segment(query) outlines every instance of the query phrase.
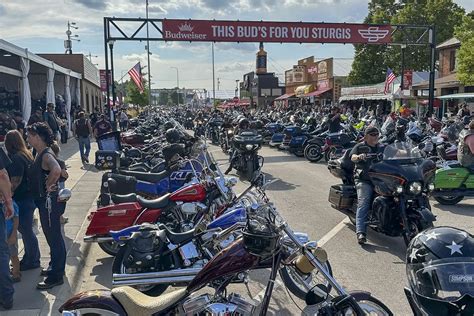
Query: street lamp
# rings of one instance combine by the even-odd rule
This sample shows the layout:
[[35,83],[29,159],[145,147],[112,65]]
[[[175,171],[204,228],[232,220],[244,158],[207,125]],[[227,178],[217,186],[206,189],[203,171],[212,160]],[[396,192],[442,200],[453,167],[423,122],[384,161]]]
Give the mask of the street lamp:
[[[113,109],[115,109],[115,104],[116,96],[115,87],[114,72],[113,45],[114,47],[115,40],[110,40],[109,39],[108,44],[110,50],[111,62],[111,71],[110,69],[111,74],[112,92],[112,107],[110,110],[110,119],[113,125],[115,125],[115,115],[114,117]],[[109,100],[107,100],[108,104]]]
[[178,106],[180,102],[179,86],[179,69],[176,67],[169,67],[176,70],[177,82],[177,90],[178,102]]
[[80,39],[76,39],[80,36],[76,34],[74,35],[73,36],[71,29],[76,29],[76,30],[80,27],[77,27],[75,22],[72,22],[68,21],[67,26],[67,31],[65,32],[67,36],[67,40],[64,41],[64,46],[66,50],[65,53],[68,54],[72,54],[72,41],[76,41],[80,42]]
[[239,92],[239,79],[234,80],[236,81],[236,85],[235,94],[236,97],[240,97]]

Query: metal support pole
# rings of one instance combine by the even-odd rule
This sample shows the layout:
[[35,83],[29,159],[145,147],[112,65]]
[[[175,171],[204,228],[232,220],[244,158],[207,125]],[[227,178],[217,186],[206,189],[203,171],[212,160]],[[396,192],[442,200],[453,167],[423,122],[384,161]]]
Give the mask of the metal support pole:
[[[404,93],[403,94],[404,88],[404,66],[405,50],[406,46],[405,45],[401,45],[401,69],[400,73],[401,75],[400,84],[401,98],[403,99]],[[403,104],[403,100],[402,101]]]
[[[106,17],[104,17],[104,42],[105,62],[105,69],[106,89],[106,106],[110,109],[109,105],[110,93],[109,79],[110,80],[109,76],[108,57],[108,21]],[[112,121],[112,114],[110,114],[110,118]]]
[[148,0],[146,0],[146,16],[147,22],[146,26],[147,46],[147,55],[148,75],[148,83],[149,95],[148,97],[149,105],[151,105],[151,77],[150,58],[150,49],[149,44],[150,46],[149,38],[149,34],[148,11],[148,7],[149,3]]
[[213,106],[215,106],[215,70],[214,53],[214,43],[212,43],[212,68],[213,86]]
[[428,117],[432,115],[433,114],[434,102],[435,75],[436,49],[436,36],[435,27],[433,24],[430,28],[429,32],[430,54],[430,63],[429,86],[429,99],[427,115]]
[[114,43],[112,42],[110,43],[109,44],[110,51],[111,65],[111,73],[112,93],[112,107],[110,112],[111,122],[112,126],[115,126],[115,116],[113,110],[114,109],[115,109],[116,94],[115,89],[114,72],[113,53],[113,47]]

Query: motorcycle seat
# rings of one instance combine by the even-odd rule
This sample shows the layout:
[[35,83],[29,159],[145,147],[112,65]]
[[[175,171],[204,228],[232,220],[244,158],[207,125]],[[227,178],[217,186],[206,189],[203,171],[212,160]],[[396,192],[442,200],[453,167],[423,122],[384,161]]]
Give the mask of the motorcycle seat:
[[132,176],[136,178],[137,180],[144,181],[152,183],[156,183],[159,182],[169,176],[169,172],[166,170],[163,171],[158,173],[152,173],[135,171],[123,170],[119,170],[122,175]]
[[171,307],[182,299],[187,295],[186,289],[179,289],[169,293],[163,294],[157,297],[148,296],[129,286],[124,286],[111,289],[112,296],[119,301],[119,302],[124,308],[128,315],[150,315],[165,312]]
[[137,200],[137,196],[135,193],[132,193],[124,195],[115,194],[111,194],[111,199],[114,204],[126,203],[131,202],[136,202]]
[[170,201],[169,199],[171,195],[170,193],[164,195],[163,196],[153,200],[147,200],[140,196],[137,196],[137,201],[141,206],[145,208],[156,209],[164,208],[164,207],[168,206],[168,205]]
[[183,233],[177,233],[170,230],[166,225],[160,223],[159,228],[165,231],[166,235],[170,242],[176,245],[181,243],[186,242],[194,237],[195,233],[195,230],[193,229]]

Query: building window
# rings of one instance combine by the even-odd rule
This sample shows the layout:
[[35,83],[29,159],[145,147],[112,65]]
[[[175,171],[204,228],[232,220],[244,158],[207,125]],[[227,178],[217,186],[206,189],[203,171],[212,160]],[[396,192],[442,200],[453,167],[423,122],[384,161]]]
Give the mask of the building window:
[[449,60],[449,70],[452,72],[456,70],[456,50],[452,50],[450,51]]
[[261,89],[261,96],[271,96],[271,89]]

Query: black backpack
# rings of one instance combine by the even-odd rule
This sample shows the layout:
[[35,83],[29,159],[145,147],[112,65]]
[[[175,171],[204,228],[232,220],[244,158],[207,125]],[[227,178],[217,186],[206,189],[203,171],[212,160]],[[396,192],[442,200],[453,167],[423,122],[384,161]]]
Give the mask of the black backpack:
[[77,119],[75,123],[76,134],[81,137],[88,137],[89,135],[89,131],[88,120],[86,119]]

